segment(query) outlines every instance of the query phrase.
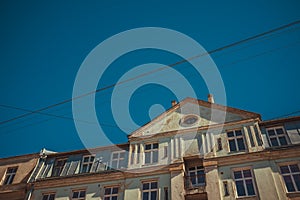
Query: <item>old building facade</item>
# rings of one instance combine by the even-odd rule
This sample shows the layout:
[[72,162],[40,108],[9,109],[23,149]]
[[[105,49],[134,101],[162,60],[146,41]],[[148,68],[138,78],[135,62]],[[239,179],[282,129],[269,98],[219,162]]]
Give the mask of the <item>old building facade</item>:
[[[118,199],[133,200],[137,199],[146,200],[182,200],[207,199],[211,200],[220,199],[226,200],[239,199],[279,199],[300,199],[300,117],[293,117],[266,121],[262,121],[259,114],[215,104],[210,97],[209,102],[188,98],[179,103],[173,102],[171,108],[153,120],[130,135],[127,143],[118,145],[78,151],[58,153],[42,151],[32,166],[26,182],[25,199],[38,200],[66,200],[70,199],[75,200],[89,199],[114,200]],[[11,172],[10,165],[5,164],[4,160],[0,160],[0,169],[3,177],[1,191],[6,187],[7,177]],[[0,192],[0,200],[4,194]]]

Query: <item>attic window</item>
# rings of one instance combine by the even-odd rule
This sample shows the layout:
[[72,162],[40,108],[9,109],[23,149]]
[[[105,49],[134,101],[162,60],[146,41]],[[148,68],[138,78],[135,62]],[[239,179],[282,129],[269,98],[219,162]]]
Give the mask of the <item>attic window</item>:
[[183,117],[179,122],[180,126],[185,127],[191,126],[196,124],[199,120],[199,116],[195,115],[187,115]]

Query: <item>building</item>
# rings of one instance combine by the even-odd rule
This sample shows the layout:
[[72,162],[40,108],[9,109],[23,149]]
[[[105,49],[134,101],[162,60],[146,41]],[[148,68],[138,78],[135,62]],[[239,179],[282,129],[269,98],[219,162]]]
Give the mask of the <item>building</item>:
[[[300,117],[292,117],[267,121],[262,121],[259,114],[216,104],[210,95],[209,100],[205,101],[188,98],[179,103],[173,102],[171,108],[130,135],[127,143],[114,146],[102,147],[86,150],[58,153],[42,151],[34,167],[27,182],[26,199],[35,200],[65,200],[69,199],[76,200],[89,199],[114,200],[118,199],[133,200],[137,199],[146,200],[189,200],[204,199],[214,200],[220,199],[224,200],[243,199],[247,200],[262,199],[268,200],[295,199],[300,199]],[[3,166],[3,160],[0,160],[1,169],[7,168],[3,177],[7,177],[9,166]]]

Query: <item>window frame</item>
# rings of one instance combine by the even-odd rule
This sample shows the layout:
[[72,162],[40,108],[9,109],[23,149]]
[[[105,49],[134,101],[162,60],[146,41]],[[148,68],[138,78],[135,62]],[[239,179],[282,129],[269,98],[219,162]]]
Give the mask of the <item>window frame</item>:
[[[246,143],[244,131],[241,129],[234,129],[232,130],[227,130],[226,133],[227,141],[229,152],[243,152],[247,151],[248,148]],[[242,139],[243,140],[243,144],[245,149],[240,150],[238,144],[238,139]],[[236,150],[231,150],[230,146],[230,142],[228,141],[233,140],[234,140],[234,142]],[[229,132],[233,132],[234,136],[230,137],[228,135]],[[237,137],[236,132],[239,131],[241,132],[241,135],[238,135]]]
[[[13,184],[14,179],[16,174],[18,170],[18,166],[12,166],[7,168],[3,177],[3,180],[2,185],[9,185]],[[15,171],[12,172],[9,172],[10,169]]]
[[[55,159],[55,162],[54,162],[52,171],[51,176],[53,177],[57,177],[61,176],[61,174],[66,164],[67,160],[67,158],[59,158]],[[59,166],[56,164],[61,161],[65,161],[63,163],[63,165]],[[59,169],[59,174],[55,174],[55,170],[58,169]]]
[[[71,190],[71,193],[70,200],[85,200],[86,198],[87,193],[85,192],[87,191],[86,188],[82,188],[80,189],[75,189]],[[80,193],[84,191],[85,193],[84,197],[80,197]],[[73,198],[75,192],[78,192],[78,197]]]
[[[111,186],[106,186],[104,187],[103,200],[105,200],[108,196],[109,200],[112,200],[113,197],[117,197],[117,199],[119,199],[120,185],[109,185]],[[106,194],[106,191],[104,190],[108,189],[110,188],[111,190],[110,194]],[[113,194],[113,189],[116,188],[117,188],[117,193],[115,194]]]
[[[146,165],[150,165],[159,163],[159,142],[154,142],[150,143],[145,143],[144,146],[144,164]],[[146,164],[146,153],[149,153],[150,155],[150,161],[149,163],[147,162]],[[155,163],[153,160],[154,156],[153,156],[155,151],[156,153],[157,151],[157,160]],[[149,145],[151,145],[151,148],[146,150],[146,146]],[[157,148],[154,149],[153,147],[156,143],[157,144]]]
[[[289,139],[286,131],[284,126],[274,126],[272,127],[267,127],[265,128],[268,140],[269,143],[271,147],[275,147],[286,146],[290,144],[289,141]],[[279,137],[282,137],[283,135],[285,139],[287,144],[285,145],[281,145],[281,143],[279,139]],[[278,144],[278,146],[272,144],[271,139],[272,138],[276,138],[276,140]],[[275,134],[275,135],[270,136],[269,134],[269,130],[273,130]],[[278,135],[277,133],[277,129],[282,129],[283,133]]]
[[[290,167],[290,165],[297,165],[300,170],[300,163],[298,162],[292,161],[294,162],[289,162],[279,163],[278,166],[278,170],[280,174],[282,183],[284,188],[285,188],[286,193],[299,193],[300,191],[300,186],[298,190],[298,188],[293,176],[293,175],[298,174],[300,175],[300,171],[298,172],[291,172]],[[288,191],[288,189],[285,181],[283,176],[289,175],[291,178],[293,186],[295,190],[296,191]],[[283,174],[280,167],[282,167],[283,166],[288,166],[288,168],[290,172],[288,173]]]
[[[86,155],[82,157],[82,159],[80,169],[80,173],[90,173],[93,166],[94,165],[96,156],[94,154],[92,155]],[[83,169],[84,165],[87,165],[87,169],[89,169],[87,171],[83,172]],[[88,162],[84,162],[85,157],[86,158],[88,158]],[[91,158],[93,158],[92,162],[91,159]]]
[[[201,186],[205,186],[206,184],[206,175],[205,170],[203,166],[196,166],[192,167],[189,167],[188,170],[189,179],[191,186],[196,187]],[[204,183],[200,182],[199,181],[198,172],[201,172],[199,171],[203,171],[204,181]],[[192,178],[191,180],[192,176],[191,173],[195,173],[194,177],[195,177],[196,182],[194,185],[192,182]],[[190,170],[191,168],[195,168],[194,170]]]
[[[111,153],[110,166],[111,168],[116,169],[124,168],[124,166],[121,166],[120,168],[120,161],[125,160],[126,155],[126,151],[124,150],[120,150],[122,151],[115,151]],[[116,168],[112,166],[113,161],[117,161],[117,165],[116,165],[117,167]],[[115,160],[113,157],[114,154],[118,154],[118,156]],[[122,157],[120,156],[122,152],[123,154],[124,152],[124,157]]]
[[[159,181],[154,179],[155,180],[143,180],[141,183],[141,200],[145,200],[143,199],[144,193],[144,192],[148,192],[150,195],[148,195],[148,199],[146,200],[151,200],[151,196],[151,192],[156,192],[156,199],[154,200],[159,200]],[[157,187],[155,188],[151,188],[151,183],[156,183]],[[142,189],[144,188],[144,184],[149,184],[149,188],[147,189]]]
[[54,192],[46,192],[48,193],[43,193],[42,196],[42,200],[44,200],[45,196],[48,196],[46,200],[50,200],[51,195],[54,195],[54,198],[52,199],[55,199],[56,193]]
[[[242,198],[253,197],[257,196],[258,193],[257,192],[256,183],[254,173],[252,167],[243,167],[241,168],[235,168],[231,169],[233,181],[234,182],[235,194],[237,198]],[[239,196],[237,186],[236,181],[243,181],[243,186],[245,191],[245,195],[243,196]],[[246,180],[252,180],[253,187],[254,193],[254,195],[249,195],[248,193],[248,189],[246,184]],[[236,171],[241,171],[242,177],[242,178],[235,179],[234,172],[238,172]],[[250,170],[251,176],[252,177],[246,177],[245,179],[243,171],[247,171],[245,170]]]

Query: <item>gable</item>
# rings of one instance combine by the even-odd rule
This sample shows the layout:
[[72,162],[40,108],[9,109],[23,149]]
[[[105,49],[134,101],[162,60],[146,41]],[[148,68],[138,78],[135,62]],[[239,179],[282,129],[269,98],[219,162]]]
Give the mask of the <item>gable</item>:
[[224,123],[225,118],[225,123],[230,122],[237,121],[245,119],[261,117],[257,114],[233,108],[231,108],[194,99],[188,98],[183,101],[162,114],[156,118],[133,133],[130,137],[134,137],[152,135],[160,133],[178,130],[181,130],[198,127],[211,125],[212,124],[217,124]]

